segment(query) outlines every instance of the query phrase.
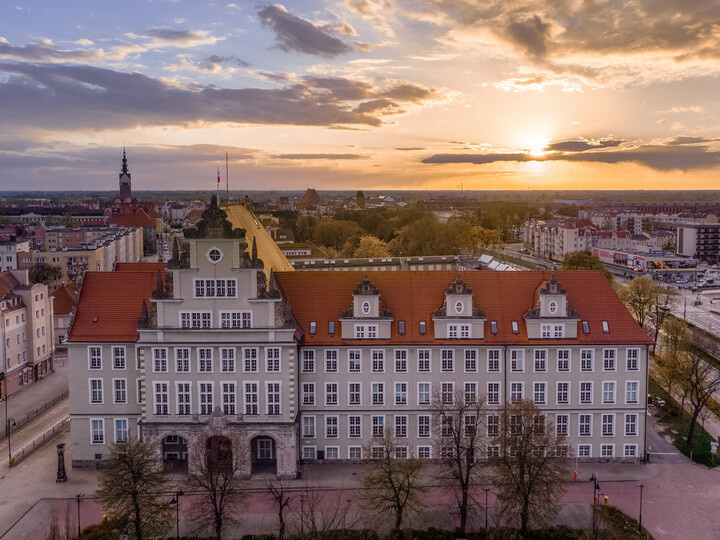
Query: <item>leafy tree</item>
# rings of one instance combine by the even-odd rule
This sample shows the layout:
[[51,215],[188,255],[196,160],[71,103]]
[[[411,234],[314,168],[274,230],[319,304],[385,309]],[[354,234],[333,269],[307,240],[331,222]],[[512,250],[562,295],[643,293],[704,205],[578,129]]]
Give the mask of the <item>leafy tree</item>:
[[28,269],[28,274],[29,280],[35,283],[42,283],[47,285],[62,278],[63,274],[62,269],[60,266],[47,263],[36,263]]
[[502,426],[499,455],[492,460],[495,472],[494,481],[503,514],[519,518],[522,537],[527,537],[529,524],[543,525],[549,522],[559,511],[559,503],[565,490],[565,483],[569,476],[570,466],[568,459],[569,448],[563,436],[557,436],[552,422],[529,399],[506,406],[502,414]]
[[671,309],[675,302],[677,294],[678,295],[677,291],[669,286],[665,286],[659,285],[655,290],[656,298],[654,304],[654,319],[655,327],[653,351],[656,349],[660,331],[668,317],[670,317]]
[[[381,438],[374,438],[365,451],[370,458],[370,468],[362,480],[366,491],[363,496],[366,506],[380,517],[390,516],[393,520],[393,530],[399,530],[402,526],[409,510],[419,510],[424,506],[421,497],[427,489],[421,482],[421,473],[424,467],[424,461],[411,456],[398,457],[398,442],[393,435],[392,428],[388,427]],[[408,447],[403,443],[406,453]]]
[[647,276],[642,276],[631,281],[623,288],[620,290],[619,295],[633,316],[641,327],[644,326],[645,321],[655,309],[657,305],[661,300],[671,298],[665,287],[657,283]]
[[452,392],[443,392],[440,388],[434,393],[431,407],[436,423],[436,429],[443,437],[444,454],[442,462],[442,477],[452,481],[456,496],[460,522],[458,533],[461,538],[465,535],[473,490],[481,481],[480,474],[485,464],[482,459],[484,448],[483,440],[484,422],[487,413],[484,398],[476,393],[468,393],[459,388]]
[[492,245],[496,245],[498,242],[498,231],[496,230],[487,229],[480,227],[473,227],[473,231],[474,241],[477,246],[481,251]]
[[375,258],[390,257],[390,253],[388,244],[373,236],[369,235],[363,235],[359,240],[358,245],[352,255],[357,258]]
[[294,234],[296,242],[303,242],[312,240],[312,232],[316,222],[315,218],[311,216],[302,216],[294,222]]
[[362,231],[358,224],[353,221],[326,220],[317,224],[312,233],[313,242],[321,246],[332,247],[341,250],[349,238],[361,236]]
[[96,494],[108,511],[130,524],[132,533],[136,539],[150,538],[164,534],[171,527],[173,519],[172,510],[166,496],[168,489],[168,481],[163,472],[162,462],[155,448],[146,442],[131,437],[126,442],[116,443],[111,446],[108,467],[102,470],[99,481],[99,488]]
[[69,213],[67,213],[63,216],[61,224],[65,227],[68,228],[74,228],[75,226],[75,221]]
[[613,286],[615,286],[615,279],[613,274],[607,269],[598,256],[594,255],[588,251],[579,251],[577,252],[570,252],[565,255],[561,264],[561,268],[564,270],[597,270],[602,272],[608,282]]
[[687,362],[684,363],[684,376],[683,383],[688,385],[688,396],[691,407],[691,420],[686,441],[689,448],[693,439],[698,417],[716,391],[720,390],[720,372],[714,368],[702,358],[701,354],[697,351],[687,351]]
[[240,506],[242,502],[242,489],[245,485],[243,473],[247,466],[249,457],[245,451],[246,447],[238,437],[228,436],[199,437],[189,452],[190,460],[187,480],[189,488],[200,493],[192,509],[192,519],[198,532],[211,526],[218,540],[222,537],[223,527],[229,522],[237,521],[240,515]]

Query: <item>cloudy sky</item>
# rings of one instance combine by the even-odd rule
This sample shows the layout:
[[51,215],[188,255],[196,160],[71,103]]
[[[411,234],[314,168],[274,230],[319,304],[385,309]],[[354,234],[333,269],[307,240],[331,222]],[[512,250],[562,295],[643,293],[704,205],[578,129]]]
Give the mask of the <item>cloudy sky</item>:
[[122,146],[126,146],[135,189],[212,189],[226,151],[230,158],[230,182],[233,189],[480,189],[720,189],[720,4],[715,0],[299,0],[278,4],[184,0],[31,1],[1,2],[0,8],[0,189],[116,189]]

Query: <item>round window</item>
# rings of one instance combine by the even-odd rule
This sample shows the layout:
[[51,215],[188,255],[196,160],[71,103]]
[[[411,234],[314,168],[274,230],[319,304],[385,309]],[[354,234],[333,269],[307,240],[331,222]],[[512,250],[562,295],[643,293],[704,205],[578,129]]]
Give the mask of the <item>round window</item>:
[[549,305],[549,309],[550,313],[555,313],[557,310],[557,306],[556,302],[552,301]]
[[223,255],[222,251],[221,251],[217,248],[212,248],[208,251],[207,256],[207,257],[213,264],[217,263],[222,259]]
[[455,305],[455,312],[459,314],[463,312],[463,303],[460,301],[458,301]]
[[362,305],[362,312],[365,314],[369,314],[370,312],[370,303],[368,302],[364,302]]

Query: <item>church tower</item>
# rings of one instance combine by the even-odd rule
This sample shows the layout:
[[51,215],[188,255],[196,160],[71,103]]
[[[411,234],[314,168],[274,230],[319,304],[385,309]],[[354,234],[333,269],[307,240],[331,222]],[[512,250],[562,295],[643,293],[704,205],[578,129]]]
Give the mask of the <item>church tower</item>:
[[128,202],[132,199],[131,190],[131,175],[128,170],[126,154],[125,149],[123,149],[122,168],[121,172],[119,175],[120,202]]

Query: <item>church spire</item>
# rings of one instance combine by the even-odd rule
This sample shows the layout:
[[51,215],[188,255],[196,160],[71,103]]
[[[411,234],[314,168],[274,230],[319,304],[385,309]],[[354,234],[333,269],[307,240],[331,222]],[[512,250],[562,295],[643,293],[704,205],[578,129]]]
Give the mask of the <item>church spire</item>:
[[124,146],[123,150],[122,167],[122,169],[121,174],[125,175],[129,174],[129,173],[127,165],[126,151]]

